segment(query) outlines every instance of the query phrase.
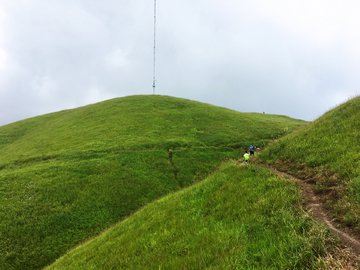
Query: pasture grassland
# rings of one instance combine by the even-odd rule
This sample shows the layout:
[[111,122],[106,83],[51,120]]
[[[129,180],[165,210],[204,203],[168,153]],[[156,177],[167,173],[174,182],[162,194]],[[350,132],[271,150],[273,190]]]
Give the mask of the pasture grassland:
[[296,184],[277,177],[267,170],[254,166],[237,166],[231,161],[222,165],[218,171],[199,184],[170,195],[148,205],[133,215],[96,238],[72,250],[45,269],[49,270],[88,269],[319,269],[323,262],[321,258],[336,242],[322,225],[316,222],[299,207],[302,197]]
[[360,232],[360,182],[360,97],[356,97],[326,113],[315,121],[304,126],[294,133],[286,136],[282,138],[270,146],[263,152],[259,156],[260,160],[278,168],[289,172],[303,179],[311,181],[315,184],[314,188],[316,192],[324,195],[324,205],[331,210],[332,216],[345,226],[351,226],[355,231]]
[[132,96],[114,99],[70,110],[62,111],[28,119],[0,127],[0,166],[12,162],[26,162],[30,160],[40,160],[69,155],[93,152],[108,152],[121,150],[168,149],[198,146],[229,146],[246,147],[250,144],[266,144],[270,139],[291,131],[306,123],[302,120],[297,120],[284,116],[242,113],[224,108],[198,102],[166,96],[155,96]]
[[218,148],[212,147],[202,148],[194,147],[172,152],[172,162],[174,166],[174,172],[179,183],[180,187],[186,187],[190,185],[198,182],[204,179],[204,177],[217,170],[221,164],[219,161],[225,161],[230,159],[235,160],[240,159],[243,153],[233,149],[229,148]]
[[148,151],[146,152],[124,152],[117,155],[110,155],[94,157],[90,159],[62,159],[39,163],[30,166],[0,172],[1,189],[0,204],[1,233],[0,238],[2,255],[0,261],[1,269],[39,269],[49,262],[56,259],[68,249],[89,237],[98,233],[149,202],[179,188],[175,181],[171,167],[168,162],[167,154],[162,151]]
[[[221,162],[229,158],[238,158],[239,152],[232,149],[219,151],[215,148],[209,149],[193,151],[189,150],[179,151],[174,151],[172,165],[169,161],[169,155],[164,151],[159,150],[137,151],[123,151],[116,154],[94,154],[89,157],[83,156],[66,157],[0,171],[0,177],[1,187],[0,191],[1,219],[0,236],[1,250],[0,269],[39,269],[53,261],[73,246],[100,232],[154,200],[200,180],[220,166]],[[189,154],[194,154],[188,160]]]
[[244,153],[238,149],[229,148],[247,147],[251,143],[260,145],[265,144],[272,138],[282,135],[304,124],[306,122],[282,116],[242,113],[198,102],[163,96],[132,96],[102,102],[79,108],[49,114],[28,119],[0,127],[0,270],[40,269],[54,261],[72,247],[94,236],[159,198],[200,181],[218,169],[222,162],[229,159],[237,159]]

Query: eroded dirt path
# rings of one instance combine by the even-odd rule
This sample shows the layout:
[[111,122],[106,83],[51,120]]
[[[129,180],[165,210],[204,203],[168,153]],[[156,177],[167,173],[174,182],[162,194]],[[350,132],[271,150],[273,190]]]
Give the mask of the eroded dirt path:
[[270,168],[270,170],[277,174],[281,176],[287,176],[295,180],[302,186],[304,191],[304,195],[308,201],[307,210],[312,213],[313,216],[321,222],[327,227],[328,227],[333,234],[336,235],[342,240],[343,244],[352,249],[353,253],[360,259],[360,241],[359,236],[354,234],[350,231],[346,231],[342,229],[337,228],[335,223],[331,221],[327,213],[322,206],[320,197],[315,194],[312,188],[312,185],[305,182],[288,174],[278,171],[274,168]]

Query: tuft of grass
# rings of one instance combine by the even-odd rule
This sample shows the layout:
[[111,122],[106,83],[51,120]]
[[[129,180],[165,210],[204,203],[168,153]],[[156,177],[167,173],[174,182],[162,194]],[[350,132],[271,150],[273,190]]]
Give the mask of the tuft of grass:
[[315,183],[314,188],[317,193],[324,195],[324,205],[330,210],[334,218],[344,225],[352,227],[355,231],[360,232],[360,221],[359,219],[360,211],[360,147],[359,142],[360,138],[360,97],[356,97],[344,103],[326,113],[315,121],[302,127],[295,132],[276,141],[259,155],[259,160],[276,167],[284,171],[288,171],[302,179]]
[[72,250],[45,269],[50,270],[73,269],[232,269],[317,269],[325,262],[322,258],[331,249],[336,241],[323,226],[316,222],[299,207],[302,198],[296,184],[277,177],[269,171],[252,165],[238,167],[231,161],[221,166],[220,170],[199,184],[167,196],[147,206],[100,236]]

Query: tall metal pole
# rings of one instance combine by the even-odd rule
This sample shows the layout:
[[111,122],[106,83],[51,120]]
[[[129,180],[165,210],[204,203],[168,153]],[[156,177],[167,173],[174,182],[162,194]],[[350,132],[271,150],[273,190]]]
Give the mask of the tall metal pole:
[[155,94],[155,86],[156,88],[155,79],[155,54],[156,38],[156,0],[154,0],[154,47],[153,64],[153,87],[152,85],[153,89],[153,94]]

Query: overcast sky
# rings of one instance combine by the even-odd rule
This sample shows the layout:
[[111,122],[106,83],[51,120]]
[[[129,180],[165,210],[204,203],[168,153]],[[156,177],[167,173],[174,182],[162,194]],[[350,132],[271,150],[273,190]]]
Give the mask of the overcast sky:
[[[279,114],[311,121],[319,117],[327,111],[350,98],[360,94],[360,1],[350,0],[164,0],[156,0],[156,94],[185,98],[228,108],[243,112],[265,112],[271,114]],[[0,125],[51,112],[69,109],[117,97],[153,93],[154,0],[0,0]]]

